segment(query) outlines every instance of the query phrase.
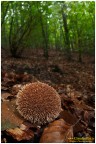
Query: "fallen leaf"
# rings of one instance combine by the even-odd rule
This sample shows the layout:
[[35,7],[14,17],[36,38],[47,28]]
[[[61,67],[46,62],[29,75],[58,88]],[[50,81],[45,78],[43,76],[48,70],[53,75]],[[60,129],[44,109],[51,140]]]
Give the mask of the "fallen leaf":
[[22,77],[22,81],[27,82],[25,81],[30,81],[31,77],[29,74],[25,73],[24,74]]
[[76,106],[81,109],[89,111],[94,111],[94,108],[91,107],[85,104],[85,102],[81,100],[82,101],[77,101],[75,102],[75,106]]
[[1,92],[1,98],[2,100],[6,99],[10,96],[11,96],[13,95],[7,92]]
[[70,97],[73,102],[75,106],[76,107],[82,109],[80,110],[84,110],[93,111],[95,109],[85,104],[86,103],[82,100],[79,101],[77,98],[79,95],[80,94],[76,91],[72,91],[70,94]]
[[63,110],[60,114],[60,118],[61,118],[65,119],[63,120],[70,124],[74,124],[78,119],[77,118],[74,114],[70,114],[72,113],[66,110]]
[[5,75],[3,79],[3,81],[7,84],[11,82],[15,82],[15,80],[16,74],[13,72],[9,72],[11,73],[5,73]]
[[1,90],[5,91],[8,90],[8,87],[2,86],[1,84]]
[[21,131],[22,130],[28,130],[28,127],[26,125],[22,124],[20,126]]
[[5,130],[10,128],[14,128],[20,125],[20,123],[21,125],[23,121],[23,117],[22,119],[21,116],[17,113],[16,108],[15,100],[13,101],[14,100],[10,101],[6,101],[2,102],[1,107],[1,130]]
[[13,86],[12,89],[12,94],[15,95],[17,94],[22,87],[22,84],[17,84]]
[[7,134],[11,135],[12,137],[18,141],[25,140],[29,140],[34,138],[34,134],[32,130],[30,130],[24,131],[19,128],[14,128],[16,129],[8,129],[6,130]]
[[70,139],[73,138],[73,129],[72,125],[71,125],[67,123],[62,119],[58,119],[60,120],[57,120],[53,122],[50,124],[49,125],[47,128],[45,128],[40,140],[41,143],[59,143],[70,142]]

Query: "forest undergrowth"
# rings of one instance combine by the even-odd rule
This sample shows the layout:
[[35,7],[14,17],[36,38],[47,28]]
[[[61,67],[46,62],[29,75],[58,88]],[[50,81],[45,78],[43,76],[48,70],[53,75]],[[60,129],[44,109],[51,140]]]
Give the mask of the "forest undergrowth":
[[[49,59],[47,61],[42,55],[42,51],[36,52],[33,51],[29,56],[29,52],[21,58],[16,59],[6,55],[5,53],[2,53],[1,72],[1,90],[2,110],[1,108],[2,116],[2,124],[1,122],[2,130],[2,142],[79,142],[94,142],[95,132],[95,118],[94,114],[95,104],[95,70],[94,57],[90,56],[84,55],[82,63],[78,62],[77,57],[77,53],[73,54],[73,58],[72,62],[67,60],[62,52],[50,51],[49,55]],[[59,116],[55,121],[50,124],[48,124],[41,126],[34,126],[29,122],[25,120],[16,113],[16,105],[15,107],[16,96],[19,90],[26,84],[31,82],[35,82],[38,81],[43,82],[50,85],[56,89],[60,96],[62,105],[62,111]],[[55,127],[61,127],[63,124],[63,127],[67,128],[66,132],[65,132]],[[56,131],[59,135],[58,139],[53,139]],[[49,130],[51,126],[51,131]],[[46,133],[46,128],[48,128]],[[64,120],[64,124],[62,120]],[[56,123],[53,127],[54,123]]]

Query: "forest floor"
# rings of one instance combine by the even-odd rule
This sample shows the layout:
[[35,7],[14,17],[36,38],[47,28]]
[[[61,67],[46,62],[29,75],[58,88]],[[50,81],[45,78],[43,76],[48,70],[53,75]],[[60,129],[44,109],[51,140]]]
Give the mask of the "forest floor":
[[[49,54],[49,58],[47,61],[42,55],[42,51],[36,52],[34,51],[29,55],[30,52],[27,52],[26,57],[16,59],[6,55],[5,53],[2,53],[1,66],[1,93],[2,107],[1,111],[2,117],[2,124],[1,122],[2,130],[2,142],[10,142],[8,143],[15,142],[48,142],[49,139],[51,139],[51,142],[57,142],[54,139],[54,133],[55,132],[51,133],[49,128],[47,135],[51,138],[44,140],[44,130],[46,127],[50,127],[48,124],[43,126],[37,127],[26,121],[15,114],[16,108],[15,106],[14,108],[17,93],[22,87],[24,85],[27,83],[39,81],[46,83],[50,85],[56,89],[60,96],[63,110],[60,114],[59,118],[55,121],[59,121],[63,119],[67,123],[63,125],[69,124],[74,127],[70,135],[69,133],[70,127],[65,133],[60,132],[60,128],[59,131],[60,137],[58,138],[58,142],[69,142],[68,138],[64,139],[65,135],[71,137],[70,142],[94,142],[95,134],[95,116],[94,112],[95,106],[95,68],[94,57],[90,57],[86,55],[84,55],[82,64],[77,61],[77,54],[73,54],[74,60],[70,61],[70,62],[66,60],[65,56],[61,52],[51,51]],[[56,132],[57,129],[54,128]],[[63,141],[62,138],[62,134],[63,135]],[[49,132],[51,135],[49,136]],[[43,137],[42,139],[41,141],[41,137]]]

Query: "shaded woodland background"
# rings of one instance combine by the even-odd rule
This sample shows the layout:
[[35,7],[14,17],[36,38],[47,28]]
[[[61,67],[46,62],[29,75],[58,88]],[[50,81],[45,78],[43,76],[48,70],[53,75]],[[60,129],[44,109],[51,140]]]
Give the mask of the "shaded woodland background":
[[[72,132],[66,137],[70,138],[72,136],[80,138],[85,137],[87,140],[81,139],[81,142],[94,142],[95,132],[95,118],[94,114],[95,102],[95,2],[73,2],[57,1],[59,2],[47,1],[28,1],[9,1],[2,1],[1,4],[1,82],[2,118],[1,122],[2,130],[2,142],[39,142],[45,129],[49,124],[39,127],[34,126],[18,117],[15,106],[16,96],[18,92],[26,83],[39,81],[44,82],[50,85],[56,89],[59,94],[61,98],[62,105],[63,111],[58,119],[61,118],[69,124],[73,125],[77,120],[78,122],[74,127]],[[59,135],[65,137],[69,131],[61,134],[58,130]],[[54,142],[54,133],[49,136],[52,142]],[[62,142],[61,136],[59,138],[59,142]],[[25,129],[22,130],[22,123]],[[64,139],[63,142],[67,142],[69,141]],[[49,141],[45,139],[45,143]]]
[[2,14],[1,12],[2,19],[1,23],[2,27],[1,32],[2,30],[2,49],[7,48],[10,52],[13,57],[20,57],[24,50],[30,51],[28,50],[36,49],[34,50],[42,49],[45,57],[48,58],[49,55],[48,52],[50,49],[60,51],[64,53],[68,59],[72,58],[71,54],[74,52],[78,53],[78,57],[79,61],[82,61],[82,54],[86,53],[91,55],[92,53],[94,56],[94,51],[95,31],[94,33],[95,25],[95,3],[93,2],[36,2],[33,1],[29,2],[1,2]]

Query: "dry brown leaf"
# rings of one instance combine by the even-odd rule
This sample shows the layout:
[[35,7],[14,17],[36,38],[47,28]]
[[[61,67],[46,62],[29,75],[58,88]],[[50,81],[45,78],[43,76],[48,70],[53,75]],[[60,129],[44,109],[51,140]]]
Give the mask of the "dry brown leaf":
[[12,94],[16,95],[22,87],[22,84],[17,84],[13,86],[12,89]]
[[9,83],[7,82],[13,81],[11,82],[15,81],[16,74],[13,72],[9,72],[11,73],[5,73],[4,79],[3,77],[4,82]]
[[93,111],[84,111],[84,120],[89,126],[91,124],[92,127],[95,127],[95,112]]
[[81,109],[84,110],[90,111],[94,111],[94,108],[91,107],[85,104],[85,102],[83,101],[76,100],[75,105],[76,106]]
[[6,99],[10,96],[11,96],[13,95],[7,92],[1,92],[1,98],[2,100]]
[[[84,126],[80,123],[81,122],[77,120],[79,120],[77,116],[75,114],[71,114],[69,111],[63,110],[60,114],[60,118],[62,118],[68,123],[74,125],[73,129],[73,133],[74,133],[84,130]],[[80,115],[80,114],[79,113],[79,115]]]
[[84,111],[84,122],[85,120],[88,124],[89,118],[89,112],[88,111]]
[[[95,111],[91,111],[90,112],[89,111],[87,112],[86,110],[84,114],[84,119],[86,122],[87,118],[91,118],[91,117],[94,117],[95,118]],[[89,114],[87,115],[87,114]],[[89,115],[89,116],[88,116]]]
[[16,129],[8,129],[5,131],[15,139],[18,141],[25,140],[29,140],[34,138],[34,134],[32,130],[24,131],[19,128],[14,128]]
[[25,126],[27,125],[21,124],[20,127],[21,130],[26,130],[24,131],[28,130],[29,127]]
[[17,113],[15,103],[15,101],[4,101],[3,103],[2,101],[1,108],[1,129],[4,130],[11,128],[14,128],[20,125],[20,123],[21,125],[23,121],[23,117],[22,119],[21,116]]
[[29,74],[25,73],[24,74],[22,78],[22,81],[30,81],[31,77]]
[[85,103],[82,99],[80,102],[77,98],[79,95],[77,91],[73,91],[70,93],[70,97],[72,101],[73,101],[75,106],[78,108],[82,109],[83,110],[93,111],[94,109],[91,107],[85,104]]
[[75,114],[70,114],[72,113],[66,110],[63,110],[60,114],[60,118],[63,118],[66,122],[70,124],[74,124],[78,119]]
[[1,85],[1,90],[5,91],[8,90],[8,87],[4,86]]
[[71,125],[67,123],[62,119],[58,119],[60,120],[57,120],[53,122],[50,124],[49,124],[48,128],[45,128],[41,138],[40,141],[42,143],[57,143],[70,142],[70,139],[73,138],[73,129],[72,125]]

